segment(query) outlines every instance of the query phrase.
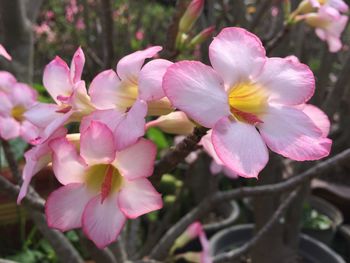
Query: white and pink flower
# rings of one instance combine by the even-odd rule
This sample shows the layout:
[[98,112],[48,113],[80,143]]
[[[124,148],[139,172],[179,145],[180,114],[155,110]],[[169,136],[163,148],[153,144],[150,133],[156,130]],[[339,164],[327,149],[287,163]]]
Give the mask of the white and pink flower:
[[318,9],[318,13],[309,13],[299,17],[304,19],[307,24],[315,28],[315,33],[321,40],[326,41],[329,47],[329,52],[338,52],[342,47],[341,39],[341,35],[345,28],[348,20],[348,16],[342,15],[335,9],[329,6],[322,6]]
[[21,137],[28,142],[37,137],[40,129],[26,119],[25,114],[31,107],[37,103],[37,95],[36,91],[27,85],[16,81],[10,73],[2,72],[0,73],[6,77],[2,81],[4,84],[0,90],[0,137],[6,140],[15,139],[13,138]]
[[85,57],[81,48],[78,48],[73,57],[70,68],[61,58],[57,57],[46,66],[43,77],[43,83],[46,89],[57,104],[40,103],[35,106],[25,114],[26,118],[37,126],[41,128],[41,132],[38,138],[32,143],[36,144],[40,144],[48,138],[59,128],[69,121],[78,121],[84,116],[88,115],[95,109],[92,105],[85,86],[85,82],[81,80],[81,77],[85,61]]
[[145,118],[147,114],[152,115],[159,115],[166,114],[172,111],[170,103],[165,97],[162,87],[162,79],[166,70],[172,63],[163,59],[154,59],[143,66],[145,59],[154,57],[162,48],[158,46],[154,46],[141,51],[135,52],[123,58],[118,62],[116,72],[113,70],[107,70],[102,72],[95,77],[90,85],[89,92],[92,102],[97,109],[102,110],[108,110],[113,109],[124,114],[124,116],[115,132],[116,137],[120,138],[120,132],[124,133],[127,131],[127,137],[128,141],[123,140],[117,145],[118,151],[136,142],[139,137],[144,135],[145,129]]
[[115,138],[108,126],[98,121],[90,121],[82,130],[80,138],[80,149],[78,153],[76,147],[65,138],[54,139],[49,144],[53,152],[53,169],[56,177],[64,186],[51,193],[46,203],[46,213],[48,226],[64,231],[82,227],[84,232],[99,248],[103,248],[115,240],[119,234],[127,218],[135,218],[152,211],[160,209],[162,205],[162,198],[147,179],[152,174],[156,153],[156,146],[150,141],[143,139],[138,140],[135,144],[121,151],[117,151],[115,147]]
[[213,129],[211,139],[216,153],[223,164],[240,176],[249,177],[257,177],[259,172],[264,168],[268,160],[268,147],[275,152],[297,161],[315,160],[328,156],[332,141],[324,137],[321,130],[308,115],[303,112],[300,106],[306,103],[314,93],[315,83],[313,74],[307,66],[291,59],[275,58],[267,58],[260,40],[254,35],[243,29],[237,28],[225,28],[213,41],[209,48],[209,55],[212,67],[193,61],[184,61],[176,63],[169,67],[164,77],[163,86],[165,93],[175,107],[185,112],[191,119],[204,126]]

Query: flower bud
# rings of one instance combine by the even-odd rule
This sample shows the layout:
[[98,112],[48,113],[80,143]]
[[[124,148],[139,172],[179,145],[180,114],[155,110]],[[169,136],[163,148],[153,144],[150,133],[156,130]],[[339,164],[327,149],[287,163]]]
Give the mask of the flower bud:
[[213,33],[215,29],[214,25],[203,30],[192,39],[190,43],[190,46],[194,46],[202,43],[210,37]]
[[184,14],[180,20],[179,25],[179,32],[185,33],[189,31],[200,15],[203,9],[204,4],[204,0],[192,0],[188,7],[187,8]]

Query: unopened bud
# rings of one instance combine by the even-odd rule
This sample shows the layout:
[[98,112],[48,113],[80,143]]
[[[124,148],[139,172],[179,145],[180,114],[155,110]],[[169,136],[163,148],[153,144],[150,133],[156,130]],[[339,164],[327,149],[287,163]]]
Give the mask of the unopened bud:
[[184,14],[180,20],[179,25],[179,32],[185,33],[189,31],[191,29],[193,25],[199,17],[203,9],[204,4],[204,0],[192,0],[188,7],[187,8]]
[[214,25],[203,30],[192,39],[190,43],[190,46],[194,46],[202,43],[210,37],[212,37],[211,36],[215,30],[215,29]]

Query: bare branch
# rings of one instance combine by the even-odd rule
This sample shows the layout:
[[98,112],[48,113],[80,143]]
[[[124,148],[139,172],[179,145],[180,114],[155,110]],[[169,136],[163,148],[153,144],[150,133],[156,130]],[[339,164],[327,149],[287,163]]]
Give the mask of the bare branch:
[[311,168],[304,172],[279,183],[253,187],[245,187],[223,192],[219,192],[206,198],[196,207],[189,212],[180,220],[168,230],[158,244],[150,253],[150,257],[159,260],[164,260],[167,256],[169,250],[173,243],[180,234],[182,234],[189,225],[196,220],[198,220],[203,216],[209,212],[219,204],[231,200],[248,196],[255,196],[271,194],[276,194],[290,190],[309,180],[319,175],[323,172],[333,168],[338,165],[350,159],[350,148],[326,160],[315,165]]
[[160,160],[156,163],[154,172],[151,178],[150,178],[153,183],[157,183],[160,179],[163,174],[172,171],[177,165],[179,163],[186,158],[189,153],[191,153],[201,139],[206,133],[207,129],[203,127],[196,127],[193,132],[193,133],[189,135],[178,144],[176,146],[174,149],[169,150],[167,154]]
[[280,205],[274,213],[270,219],[254,236],[251,240],[243,245],[239,248],[228,252],[223,254],[219,254],[218,256],[214,257],[213,261],[214,263],[233,262],[233,260],[237,259],[242,256],[248,253],[250,249],[256,245],[260,241],[262,237],[266,235],[278,221],[284,213],[289,206],[297,196],[298,191],[293,191]]

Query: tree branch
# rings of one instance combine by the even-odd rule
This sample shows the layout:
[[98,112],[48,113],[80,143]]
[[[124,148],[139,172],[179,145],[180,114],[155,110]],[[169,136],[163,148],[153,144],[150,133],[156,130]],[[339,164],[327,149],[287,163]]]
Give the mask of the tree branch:
[[150,178],[153,183],[157,184],[160,180],[162,175],[173,170],[180,162],[186,158],[189,153],[191,153],[201,139],[207,132],[207,128],[201,127],[196,127],[193,132],[193,133],[184,138],[180,143],[176,145],[174,149],[169,150],[163,158],[156,163],[153,175]]
[[277,33],[275,37],[265,44],[264,42],[264,44],[266,51],[267,54],[270,54],[278,45],[282,40],[286,37],[290,30],[290,26],[284,24],[282,29]]
[[254,187],[243,187],[241,188],[223,192],[218,192],[206,198],[196,207],[189,212],[180,220],[168,230],[151,252],[149,257],[159,260],[164,260],[167,256],[169,250],[173,243],[180,234],[182,234],[189,225],[196,220],[198,220],[203,216],[209,212],[219,204],[236,198],[240,198],[248,196],[255,196],[271,194],[276,194],[293,189],[302,183],[315,177],[320,175],[321,173],[334,167],[350,159],[350,148],[333,157],[321,162],[304,172],[279,183]]
[[237,259],[245,254],[260,241],[262,237],[266,235],[278,221],[284,213],[289,206],[297,196],[298,190],[291,193],[280,205],[274,213],[270,219],[254,236],[251,240],[243,245],[239,248],[226,253],[220,254],[213,258],[213,262],[216,263],[233,262],[233,260]]

